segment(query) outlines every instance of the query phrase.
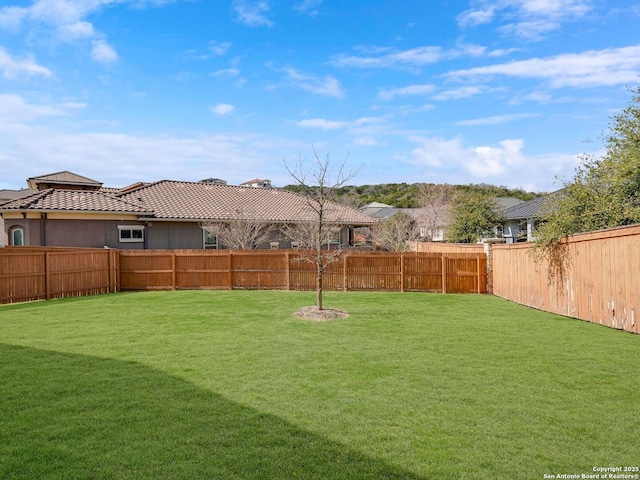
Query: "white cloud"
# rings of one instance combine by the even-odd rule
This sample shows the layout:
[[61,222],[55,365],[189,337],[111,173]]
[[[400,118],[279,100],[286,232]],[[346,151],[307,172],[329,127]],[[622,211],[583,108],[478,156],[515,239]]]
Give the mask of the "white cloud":
[[95,62],[106,64],[116,62],[119,58],[117,52],[104,40],[93,40],[92,45],[91,57]]
[[39,105],[28,103],[24,98],[19,95],[13,94],[0,94],[0,125],[8,123],[28,123],[40,118],[46,117],[67,115],[75,110],[83,109],[86,104],[78,103],[67,103],[48,105]]
[[269,27],[273,26],[273,22],[266,17],[265,15],[270,9],[268,2],[264,0],[233,0],[233,8],[237,15],[239,21],[244,24],[250,26],[265,26]]
[[280,70],[285,73],[286,77],[284,81],[286,85],[292,86],[312,93],[324,96],[338,98],[343,98],[345,95],[338,80],[328,75],[322,77],[302,74],[292,68],[284,68]]
[[524,113],[519,114],[510,114],[486,117],[467,120],[459,121],[453,124],[456,126],[476,126],[493,125],[506,123],[522,119],[529,118],[537,116],[536,114]]
[[410,163],[416,165],[433,167],[437,168],[452,162],[458,163],[460,159],[466,157],[467,151],[463,146],[460,138],[456,138],[448,140],[439,138],[415,136],[408,139],[421,145],[411,150],[410,155]]
[[334,121],[318,118],[313,119],[309,119],[300,121],[296,125],[303,128],[310,128],[326,130],[340,129],[350,126],[349,122],[341,121]]
[[472,8],[461,13],[457,18],[458,23],[461,28],[487,24],[504,19],[507,23],[498,28],[502,33],[513,35],[530,40],[541,40],[545,34],[560,28],[564,22],[577,20],[583,17],[592,10],[593,0],[474,0]]
[[96,33],[92,24],[88,22],[82,21],[78,21],[76,22],[61,26],[59,30],[61,38],[67,41],[72,41],[78,39],[90,38],[94,37]]
[[224,116],[229,114],[233,112],[235,108],[233,105],[229,104],[221,103],[223,104],[218,104],[213,107],[210,108],[211,112],[219,116]]
[[[203,178],[220,177],[235,185],[247,180],[248,171],[253,176],[269,175],[275,185],[279,175],[273,171],[273,159],[280,159],[283,152],[294,155],[306,146],[271,137],[267,138],[255,135],[196,135],[184,137],[165,135],[134,135],[114,132],[100,133],[73,133],[33,126],[0,125],[0,143],[10,138],[9,146],[0,152],[0,169],[3,173],[2,181],[6,188],[19,188],[27,177],[63,170],[70,170],[104,182],[106,186],[124,186],[139,181],[151,181],[166,179],[197,181]],[[288,181],[285,171],[281,173],[279,181]]]
[[89,14],[96,11],[112,2],[108,0],[35,0],[30,7],[5,7],[0,10],[0,26],[5,25],[16,27],[23,23],[39,24],[52,28],[57,35],[65,36],[64,32],[68,33],[75,31],[86,32],[94,27],[89,23],[82,20]]
[[479,86],[466,86],[444,91],[432,96],[432,99],[441,101],[461,99],[470,97],[478,94],[482,92],[483,88]]
[[52,72],[48,69],[40,65],[30,56],[23,59],[17,59],[9,55],[4,48],[0,46],[0,71],[5,78],[12,79],[25,75],[29,76],[36,75],[41,75],[47,77],[52,76]]
[[487,7],[476,10],[468,10],[461,13],[457,18],[458,24],[463,27],[468,26],[473,26],[485,24],[490,23],[493,19],[495,14],[496,8],[491,6]]
[[423,95],[431,93],[436,89],[435,85],[431,84],[424,84],[420,85],[412,85],[410,86],[380,91],[378,95],[381,99],[386,100],[390,100],[396,97],[401,96],[419,95]]
[[509,139],[500,141],[493,145],[467,146],[461,137],[449,139],[438,137],[415,136],[408,139],[418,145],[405,156],[397,158],[416,167],[427,169],[429,177],[433,181],[444,181],[451,182],[451,176],[455,175],[455,183],[463,184],[468,183],[487,182],[500,185],[508,185],[534,191],[547,191],[555,189],[553,182],[554,177],[566,177],[572,175],[579,160],[578,155],[562,153],[551,153],[539,155],[526,155],[522,152],[525,142],[521,139]]
[[490,51],[489,51],[487,55],[491,57],[500,57],[505,56],[518,51],[521,49],[517,48],[510,48],[508,49],[497,49]]
[[225,77],[234,78],[239,76],[240,74],[240,70],[236,68],[229,68],[225,69],[222,69],[215,72],[211,73],[212,76],[217,77]]
[[544,34],[551,32],[560,28],[560,22],[548,20],[530,20],[506,25],[498,29],[499,32],[509,35],[514,35],[526,40],[540,40],[544,38]]
[[223,42],[219,43],[215,41],[210,41],[208,47],[209,51],[214,55],[219,56],[225,55],[231,47],[231,43],[227,42]]
[[365,137],[358,137],[353,140],[353,145],[357,146],[370,147],[379,145],[378,139],[377,141],[376,138],[368,136],[363,136]]
[[322,4],[323,0],[303,0],[301,3],[294,7],[296,11],[305,14],[312,16],[318,15],[317,7]]
[[338,121],[319,118],[309,119],[300,121],[296,125],[303,128],[314,128],[328,130],[345,128],[358,129],[364,129],[384,123],[384,119],[380,117],[362,117],[352,121]]
[[427,65],[464,56],[479,57],[487,54],[487,48],[479,45],[461,43],[454,48],[445,50],[438,46],[423,46],[405,50],[396,50],[380,47],[360,47],[361,55],[349,55],[341,54],[332,57],[329,63],[334,66],[368,69],[382,69],[391,68],[416,70]]
[[422,66],[440,61],[444,55],[441,48],[436,46],[427,46],[406,50],[376,55],[360,56],[353,56],[339,55],[332,58],[331,63],[336,66],[341,67],[368,68],[411,67]]
[[631,84],[637,83],[640,76],[640,45],[627,47],[588,51],[576,54],[563,54],[553,57],[531,59],[449,72],[445,75],[452,77],[476,77],[496,75],[525,78],[542,79],[547,81],[552,88],[575,87],[585,88],[589,87]]
[[20,26],[22,21],[28,13],[28,9],[23,7],[2,7],[0,10],[0,28],[9,29],[14,29]]
[[118,58],[113,47],[109,45],[103,40],[104,34],[95,30],[94,25],[86,19],[90,16],[107,7],[124,3],[128,3],[138,7],[149,4],[160,5],[174,0],[34,0],[29,7],[18,7],[10,6],[0,8],[0,29],[17,29],[23,26],[27,28],[30,35],[46,41],[65,42],[92,41],[91,57],[96,61],[102,63],[110,63]]
[[514,140],[504,140],[499,142],[499,147],[480,146],[473,149],[475,155],[471,156],[467,164],[467,170],[474,176],[480,178],[487,178],[502,174],[509,168],[520,166],[524,163],[524,156],[520,153],[525,143],[520,139]]
[[206,52],[195,50],[189,50],[186,56],[188,59],[201,60],[207,60],[218,57],[223,56],[228,52],[231,47],[231,43],[225,42],[210,41],[207,48]]
[[409,139],[419,145],[410,152],[410,163],[436,168],[461,168],[475,178],[483,179],[493,177],[505,172],[507,168],[519,166],[525,162],[521,151],[525,143],[520,139],[499,141],[498,146],[483,146],[469,147],[464,145],[461,138],[446,139],[434,137],[425,137],[417,136]]
[[332,130],[343,130],[352,137],[351,144],[355,146],[371,147],[380,144],[380,139],[386,136],[392,130],[384,117],[362,117],[357,119],[348,121],[340,120],[331,120],[320,118],[315,118],[303,120],[296,123],[296,126],[301,128],[321,130],[327,131]]

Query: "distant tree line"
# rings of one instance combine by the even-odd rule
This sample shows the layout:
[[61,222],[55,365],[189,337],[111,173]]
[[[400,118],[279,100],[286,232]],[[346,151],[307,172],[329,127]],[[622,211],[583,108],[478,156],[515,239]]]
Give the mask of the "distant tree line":
[[[399,208],[421,208],[421,191],[425,186],[434,185],[429,183],[392,183],[388,184],[362,185],[358,186],[345,186],[338,188],[334,191],[334,201],[351,207],[358,208],[373,202],[384,203]],[[489,197],[513,197],[525,201],[533,199],[541,194],[526,191],[521,189],[510,189],[504,186],[497,186],[486,184],[471,184],[467,185],[452,185],[453,193],[479,192]],[[299,185],[288,185],[283,188],[300,194],[302,191]]]

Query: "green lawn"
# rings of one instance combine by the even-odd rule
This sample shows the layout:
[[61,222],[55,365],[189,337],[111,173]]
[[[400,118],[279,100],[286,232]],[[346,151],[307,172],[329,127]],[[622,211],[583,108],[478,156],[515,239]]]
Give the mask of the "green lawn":
[[593,473],[593,467],[640,465],[640,336],[524,308],[492,296],[391,293],[325,293],[326,306],[349,310],[351,317],[320,324],[293,318],[294,310],[314,302],[313,292],[249,291],[187,291],[116,294],[0,307],[0,479],[291,479],[542,479],[545,475]]

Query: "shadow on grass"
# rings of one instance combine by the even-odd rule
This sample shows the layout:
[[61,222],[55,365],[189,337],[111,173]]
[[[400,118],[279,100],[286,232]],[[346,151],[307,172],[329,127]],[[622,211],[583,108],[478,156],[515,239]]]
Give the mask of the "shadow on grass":
[[287,479],[294,478],[317,479],[416,479],[420,477],[355,451],[350,448],[299,428],[271,415],[263,414],[159,371],[135,363],[0,344],[0,479],[31,478],[109,478],[152,478]]

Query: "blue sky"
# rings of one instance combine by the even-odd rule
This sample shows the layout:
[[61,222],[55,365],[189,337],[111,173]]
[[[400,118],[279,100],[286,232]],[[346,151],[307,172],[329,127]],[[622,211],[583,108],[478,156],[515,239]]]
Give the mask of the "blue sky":
[[276,187],[293,183],[282,163],[312,158],[313,149],[340,165],[348,156],[347,168],[360,169],[352,184],[439,182],[459,184],[486,183],[538,191],[558,189],[558,178],[570,179],[581,154],[602,151],[600,136],[614,114],[630,102],[629,87],[640,86],[640,3],[621,0],[213,0],[4,0],[0,9],[0,188],[23,188],[26,178],[67,169],[114,186],[164,179],[197,180],[215,176],[235,185],[254,178],[269,178]]

